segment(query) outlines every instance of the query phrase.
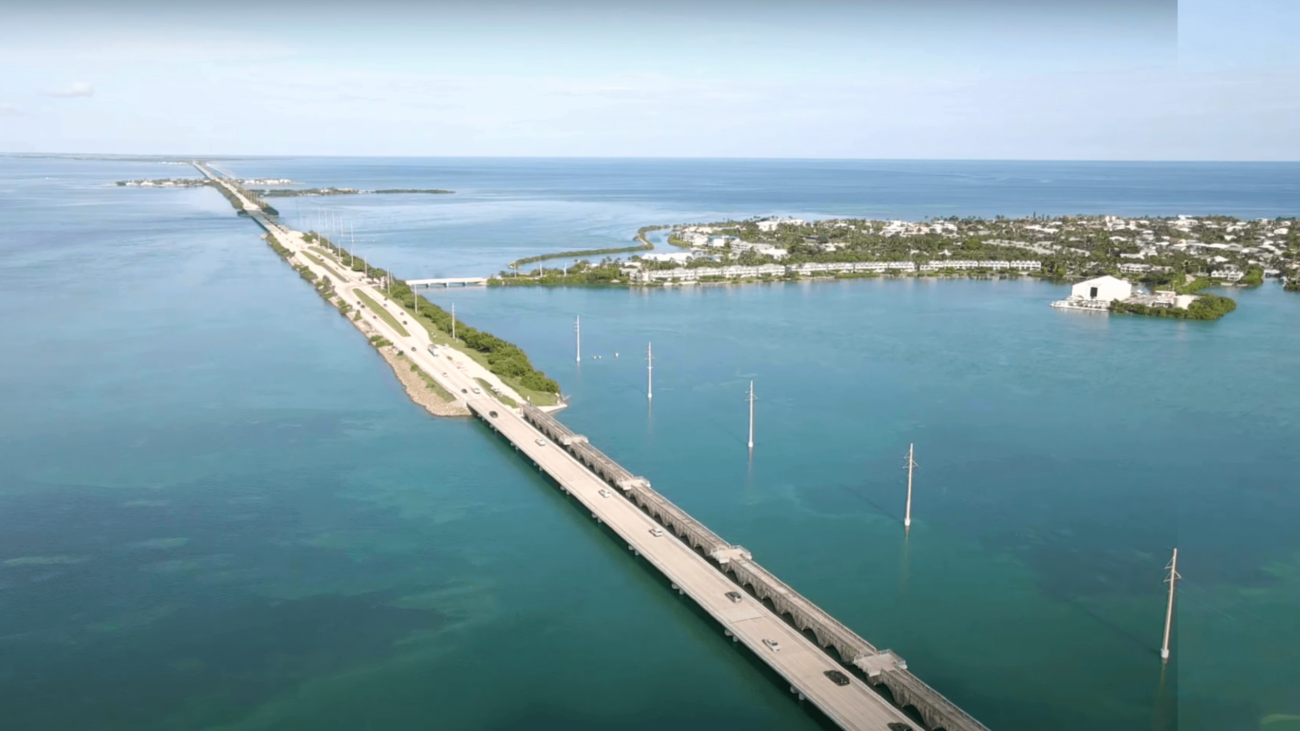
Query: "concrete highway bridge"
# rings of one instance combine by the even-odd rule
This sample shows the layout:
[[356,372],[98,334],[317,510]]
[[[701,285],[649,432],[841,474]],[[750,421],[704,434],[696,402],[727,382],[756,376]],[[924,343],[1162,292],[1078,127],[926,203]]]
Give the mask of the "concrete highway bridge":
[[[810,702],[842,728],[852,730],[905,731],[917,726],[899,707],[913,707],[931,731],[989,731],[985,726],[910,672],[904,660],[892,651],[878,649],[758,564],[744,547],[730,544],[651,487],[649,480],[631,473],[546,412],[526,402],[518,413],[486,397],[468,401],[469,408],[557,483],[561,491],[582,503],[592,517],[618,535],[637,556],[644,558],[672,582],[673,588],[686,595],[712,616],[735,642],[743,643],[790,684],[791,692]],[[898,706],[891,703],[871,686],[887,687]],[[839,686],[827,673],[837,671],[850,681]]]

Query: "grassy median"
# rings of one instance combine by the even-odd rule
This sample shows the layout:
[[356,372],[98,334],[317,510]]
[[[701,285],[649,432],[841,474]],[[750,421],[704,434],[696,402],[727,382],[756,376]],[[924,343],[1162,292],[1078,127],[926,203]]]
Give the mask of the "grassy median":
[[340,280],[340,282],[344,281],[344,277],[340,273],[327,263],[319,258],[305,251],[300,252],[311,261],[327,270]]
[[[453,339],[425,317],[412,316],[424,328],[434,344],[449,347],[477,362],[487,370],[491,371],[486,355],[470,348],[460,339]],[[550,406],[560,403],[557,394],[533,390],[523,386],[518,378],[496,375],[499,379],[522,397],[529,399],[536,406]],[[402,306],[403,311],[410,314],[406,307]],[[505,397],[509,402],[514,400]]]
[[397,319],[394,315],[377,302],[360,290],[354,290],[357,297],[369,308],[397,331],[400,336],[409,337],[409,333]]
[[516,401],[503,393],[498,393],[493,390],[493,386],[485,379],[476,377],[475,379],[487,393],[502,403],[511,407],[517,408],[520,405]]

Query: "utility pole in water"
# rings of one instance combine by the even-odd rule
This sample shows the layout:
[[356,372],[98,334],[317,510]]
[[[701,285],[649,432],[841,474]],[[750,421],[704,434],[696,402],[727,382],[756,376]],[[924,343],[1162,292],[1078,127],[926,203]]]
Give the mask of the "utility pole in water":
[[1161,652],[1162,663],[1167,662],[1170,654],[1169,645],[1175,600],[1175,589],[1177,581],[1181,578],[1176,569],[1178,549],[1174,547],[1171,561],[1166,568],[1169,572],[1169,576],[1165,580],[1169,585],[1169,590],[1166,621]]
[[648,343],[647,350],[647,362],[648,384],[647,396],[648,400],[652,400],[653,396],[653,366],[652,343]]
[[575,316],[575,346],[576,362],[581,363],[581,343],[580,320],[580,316]]
[[913,485],[913,470],[916,465],[914,458],[914,444],[909,444],[909,451],[907,461],[908,474],[906,507],[904,524],[906,529],[910,529]]
[[749,429],[748,448],[752,451],[754,447],[754,403],[756,399],[754,389],[754,382],[751,380],[748,393],[749,411]]

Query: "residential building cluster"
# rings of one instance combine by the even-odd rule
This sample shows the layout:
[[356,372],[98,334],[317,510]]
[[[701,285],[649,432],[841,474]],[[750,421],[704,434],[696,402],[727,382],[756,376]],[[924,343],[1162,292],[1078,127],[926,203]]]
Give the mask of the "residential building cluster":
[[[963,264],[968,261],[1012,261],[1016,252],[1029,252],[1056,276],[1086,276],[1106,273],[1126,275],[1151,281],[1186,275],[1236,282],[1254,269],[1266,276],[1300,277],[1300,233],[1293,219],[1240,220],[1224,216],[1128,217],[1107,215],[1009,219],[938,219],[919,222],[853,219],[809,221],[777,218],[674,227],[676,240],[690,247],[698,256],[715,259],[721,267],[743,257],[745,264],[755,264],[754,256],[800,266],[843,258],[934,262],[950,257],[940,268],[987,268],[984,264]],[[931,271],[932,264],[920,264],[921,271]]]
[[928,263],[919,265],[912,261],[812,263],[789,265],[772,264],[752,266],[737,265],[714,267],[682,267],[671,269],[646,269],[629,271],[633,279],[644,283],[700,281],[706,279],[745,279],[771,277],[830,275],[844,273],[907,273],[981,269],[1020,272],[1039,271],[1042,263],[1037,261],[969,260],[954,260]]

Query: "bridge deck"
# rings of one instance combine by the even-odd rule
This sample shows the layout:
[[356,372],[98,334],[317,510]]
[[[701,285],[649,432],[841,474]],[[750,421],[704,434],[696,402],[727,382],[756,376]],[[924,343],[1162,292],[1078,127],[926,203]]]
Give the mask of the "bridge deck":
[[[538,431],[523,419],[492,400],[480,397],[468,401],[471,410],[489,424],[585,507],[716,620],[737,641],[745,645],[840,727],[851,730],[890,731],[888,723],[901,723],[915,729],[915,723],[858,679],[843,687],[835,685],[824,673],[845,668],[752,596],[743,593],[741,603],[732,602],[725,594],[736,591],[737,585],[691,547],[668,532],[658,538],[650,532],[660,526],[639,507],[609,488],[608,484],[568,452],[554,444],[536,445]],[[778,642],[781,650],[775,652],[763,643],[764,638]],[[498,417],[490,417],[488,411],[497,411]]]
[[[587,469],[584,474],[602,484],[620,488],[645,517],[655,518],[674,533],[686,547],[699,550],[690,554],[730,585],[727,573],[735,575],[735,583],[750,587],[759,600],[771,601],[775,614],[761,603],[756,606],[789,629],[810,631],[822,647],[834,647],[844,661],[862,671],[872,683],[886,685],[900,703],[916,707],[930,727],[955,731],[988,731],[982,724],[911,673],[903,660],[888,650],[881,651],[752,560],[750,553],[741,547],[731,545],[652,488],[647,480],[633,475],[553,417],[528,403],[520,410],[527,423],[552,439],[556,446],[569,451],[565,455]],[[816,647],[801,632],[794,635],[835,668],[841,666]],[[601,506],[620,505],[622,501],[604,499]],[[788,614],[796,627],[792,628],[779,617]],[[569,485],[555,477],[567,491]],[[787,675],[793,686],[803,688]],[[708,605],[700,601],[701,606],[713,613]]]

